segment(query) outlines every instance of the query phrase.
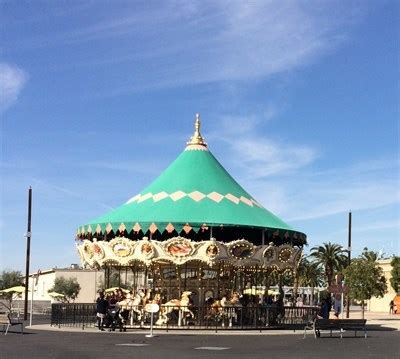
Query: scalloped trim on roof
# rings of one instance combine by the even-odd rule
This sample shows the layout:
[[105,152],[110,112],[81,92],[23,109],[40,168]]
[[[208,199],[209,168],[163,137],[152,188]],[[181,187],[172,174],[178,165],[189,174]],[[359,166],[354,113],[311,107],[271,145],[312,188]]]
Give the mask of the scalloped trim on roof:
[[[196,232],[201,231],[206,228],[208,230],[208,224],[197,224],[164,222],[148,222],[140,223],[136,222],[124,223],[115,222],[104,225],[96,224],[96,233],[89,231],[93,229],[92,225],[83,226],[77,229],[76,238],[79,239],[91,238],[93,236],[100,236],[107,234],[107,235],[112,231],[120,231],[133,232],[137,233],[141,230],[145,233],[149,231],[154,234],[157,230],[161,232],[165,230],[170,233],[175,230],[179,233],[183,230],[187,234],[193,230]],[[269,235],[272,240],[280,237],[286,240],[293,239],[302,241],[305,243],[306,239],[306,235],[300,232],[289,230],[269,229],[265,228],[265,235]]]
[[149,193],[136,195],[127,201],[126,204],[130,204],[135,202],[140,203],[151,199],[155,202],[159,202],[167,198],[171,198],[175,202],[187,197],[191,198],[193,201],[198,202],[203,200],[206,198],[211,200],[219,204],[224,198],[228,200],[235,204],[243,203],[251,207],[256,206],[263,208],[261,204],[260,204],[252,198],[247,198],[243,196],[238,197],[230,193],[224,195],[214,191],[207,194],[201,192],[196,190],[189,193],[184,192],[179,190],[169,194],[164,191],[155,194]]
[[190,144],[189,143],[185,149],[185,151],[209,151],[207,147],[202,145]]

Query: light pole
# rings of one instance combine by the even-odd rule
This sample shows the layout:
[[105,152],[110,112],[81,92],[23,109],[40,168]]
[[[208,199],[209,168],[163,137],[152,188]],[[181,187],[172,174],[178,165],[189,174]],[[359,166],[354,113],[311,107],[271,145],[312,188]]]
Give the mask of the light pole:
[[25,322],[27,320],[28,306],[28,302],[29,280],[29,273],[30,257],[30,253],[31,231],[31,221],[32,199],[32,189],[33,188],[29,187],[28,198],[28,216],[27,231],[26,236],[27,240],[26,255],[26,261],[25,282],[25,288],[24,309],[24,318]]
[[[352,218],[352,214],[353,213],[349,212],[348,223],[348,246],[347,250],[348,258],[348,266],[350,266],[351,262],[351,236]],[[350,298],[348,293],[347,291],[346,298],[347,305],[346,308],[346,318],[349,318],[350,312]]]
[[35,278],[33,274],[32,277],[31,282],[32,280],[31,289],[31,296],[30,309],[29,326],[32,326],[33,307],[34,294],[35,284]]
[[37,288],[40,274],[41,274],[41,270],[39,269],[36,275],[36,280],[34,274],[32,274],[31,294],[30,311],[30,315],[29,326],[32,326],[33,308],[33,305],[35,286],[37,290]]

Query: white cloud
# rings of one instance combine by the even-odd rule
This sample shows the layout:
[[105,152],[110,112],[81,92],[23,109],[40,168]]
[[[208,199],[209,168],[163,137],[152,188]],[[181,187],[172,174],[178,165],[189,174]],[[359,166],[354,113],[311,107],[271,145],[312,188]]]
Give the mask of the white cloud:
[[367,232],[380,230],[385,229],[398,229],[398,232],[400,232],[400,218],[393,220],[380,220],[373,223],[367,224],[365,225],[353,226],[352,231],[355,232]]
[[337,166],[321,171],[321,165],[326,167],[326,160],[318,149],[305,144],[298,143],[294,144],[287,140],[273,139],[269,136],[260,137],[257,132],[268,133],[267,127],[270,119],[261,109],[262,115],[236,116],[222,116],[214,125],[216,129],[205,137],[210,142],[218,145],[219,155],[229,154],[222,162],[231,168],[231,172],[249,193],[267,208],[289,222],[314,220],[350,211],[364,211],[400,203],[400,182],[399,161],[395,158],[372,158],[346,166]]
[[[170,37],[163,37],[164,43],[160,44],[156,40],[155,60],[163,61],[163,65],[153,72],[158,87],[232,80],[262,79],[278,73],[291,71],[314,61],[338,45],[343,40],[341,24],[346,21],[346,16],[336,21],[330,20],[329,6],[317,14],[294,2],[238,2],[231,2],[228,7],[225,2],[220,2],[206,11],[199,9],[194,17],[199,16],[200,20],[185,21],[179,26],[173,26],[174,30]],[[169,20],[176,19],[176,13]]]
[[[365,163],[357,163],[347,168],[338,167],[326,172],[318,172],[314,168],[297,173],[295,177],[285,176],[266,181],[257,181],[249,184],[257,189],[256,197],[261,203],[272,204],[273,210],[277,209],[279,214],[288,221],[296,221],[313,220],[351,211],[359,211],[370,210],[386,206],[400,204],[400,198],[399,181],[392,169],[397,161],[379,160],[371,160],[369,169]],[[281,192],[281,199],[279,203],[269,202],[269,189]]]
[[297,145],[288,143],[281,140],[263,137],[257,134],[262,127],[262,123],[268,122],[278,111],[275,107],[269,104],[261,116],[254,115],[246,116],[223,116],[221,119],[221,124],[216,132],[211,135],[212,142],[223,142],[229,146],[229,150],[233,155],[231,160],[237,167],[241,168],[248,177],[254,180],[279,175],[285,175],[294,173],[298,170],[312,163],[318,157],[317,150],[306,145]]
[[[123,13],[114,7],[105,13],[106,6],[93,12],[92,22],[83,27],[65,29],[65,31],[48,35],[44,38],[27,39],[23,46],[74,46],[83,42],[101,42],[103,47],[109,47],[111,51],[102,53],[102,55],[70,62],[71,69],[77,66],[107,66],[120,63],[130,65],[129,72],[119,84],[111,89],[107,88],[107,95],[112,96],[127,92],[166,87],[183,86],[188,84],[221,82],[233,80],[240,81],[252,79],[258,81],[279,73],[291,71],[313,62],[333,49],[343,42],[354,18],[361,17],[355,12],[353,4],[343,5],[339,2],[318,2],[304,3],[289,1],[235,1],[227,3],[222,1],[201,1],[201,6],[192,1],[168,1],[142,7],[137,5],[125,6]],[[119,41],[129,41],[129,46],[119,46]]]
[[19,95],[26,83],[28,76],[26,72],[16,66],[5,63],[0,63],[0,112],[4,111],[14,104],[17,100]]
[[241,163],[247,167],[249,176],[256,177],[267,177],[272,175],[292,173],[314,161],[316,157],[316,151],[308,146],[298,146],[285,143],[279,143],[268,139],[264,140],[256,137],[251,138],[242,139],[239,143],[234,143],[234,151],[242,156]]

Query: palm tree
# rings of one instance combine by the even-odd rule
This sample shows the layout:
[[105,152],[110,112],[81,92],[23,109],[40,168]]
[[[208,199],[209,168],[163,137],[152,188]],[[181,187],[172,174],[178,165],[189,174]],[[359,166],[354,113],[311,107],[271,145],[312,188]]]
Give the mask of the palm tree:
[[298,294],[298,290],[300,278],[301,274],[303,270],[303,266],[305,258],[306,257],[301,257],[301,258],[296,268],[294,269],[293,274],[293,296],[294,306],[296,303],[296,299]]
[[324,282],[323,277],[323,272],[322,268],[319,264],[315,262],[311,262],[306,258],[304,258],[301,264],[299,275],[299,282],[300,286],[305,287],[311,287],[311,294],[310,303],[314,303],[314,289],[322,286]]
[[326,278],[329,286],[333,284],[334,282],[335,273],[340,272],[347,263],[346,249],[345,251],[341,245],[330,243],[325,243],[321,246],[316,246],[311,249],[310,257],[314,259],[317,264],[321,265],[324,269]]
[[300,272],[299,283],[301,286],[308,287],[318,287],[322,286],[324,282],[323,279],[323,271],[320,265],[321,264],[319,264],[315,262],[311,262],[307,259],[305,259],[302,265],[302,271]]
[[362,249],[364,250],[363,251],[361,257],[366,260],[369,261],[376,262],[379,258],[380,257],[378,253],[370,250],[366,247]]

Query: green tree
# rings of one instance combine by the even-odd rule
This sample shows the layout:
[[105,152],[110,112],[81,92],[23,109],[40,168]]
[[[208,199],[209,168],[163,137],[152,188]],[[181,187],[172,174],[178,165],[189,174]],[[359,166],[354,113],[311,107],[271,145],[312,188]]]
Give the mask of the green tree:
[[295,306],[296,304],[296,299],[298,294],[298,290],[300,279],[301,274],[303,270],[303,266],[304,266],[306,260],[305,257],[302,257],[299,262],[297,266],[292,273],[292,276],[291,281],[293,284],[293,301]]
[[110,273],[108,286],[109,288],[116,287],[120,287],[121,283],[121,280],[120,275],[117,271]]
[[[23,277],[21,271],[14,271],[4,270],[0,275],[0,290],[6,289],[11,287],[24,285]],[[0,302],[7,310],[11,310],[12,306],[12,302],[18,295],[12,293],[1,293],[0,298],[4,300],[3,302]]]
[[24,282],[22,274],[20,271],[10,271],[4,270],[0,275],[0,290],[16,286],[24,285]]
[[349,290],[349,296],[354,299],[361,301],[362,309],[362,318],[364,318],[364,305],[365,301],[371,299],[371,297],[383,297],[387,289],[386,280],[384,276],[382,268],[381,269],[376,262],[365,259],[362,255],[361,257],[354,259],[348,267],[344,270],[345,282]]
[[330,287],[334,282],[335,274],[341,271],[347,263],[347,258],[346,251],[340,245],[331,243],[325,243],[321,246],[313,247],[311,250],[310,256],[315,262],[323,267],[327,282]]
[[367,260],[369,260],[374,262],[380,259],[382,259],[381,258],[378,253],[379,252],[372,251],[367,249],[369,248],[365,247],[363,250],[361,257]]
[[64,295],[65,296],[61,299],[66,302],[74,301],[78,295],[81,288],[77,280],[77,278],[70,278],[59,277],[54,280],[54,285],[50,290],[49,288],[48,292],[56,292]]
[[400,292],[400,257],[398,256],[394,256],[391,262],[392,269],[391,272],[390,284],[397,294]]
[[313,293],[314,288],[319,286],[323,284],[321,267],[316,263],[310,262],[307,257],[302,257],[300,260],[298,265],[293,274],[292,278],[293,284],[291,282],[288,286],[293,285],[293,296],[295,300],[298,294],[298,286],[307,287],[311,287]]

